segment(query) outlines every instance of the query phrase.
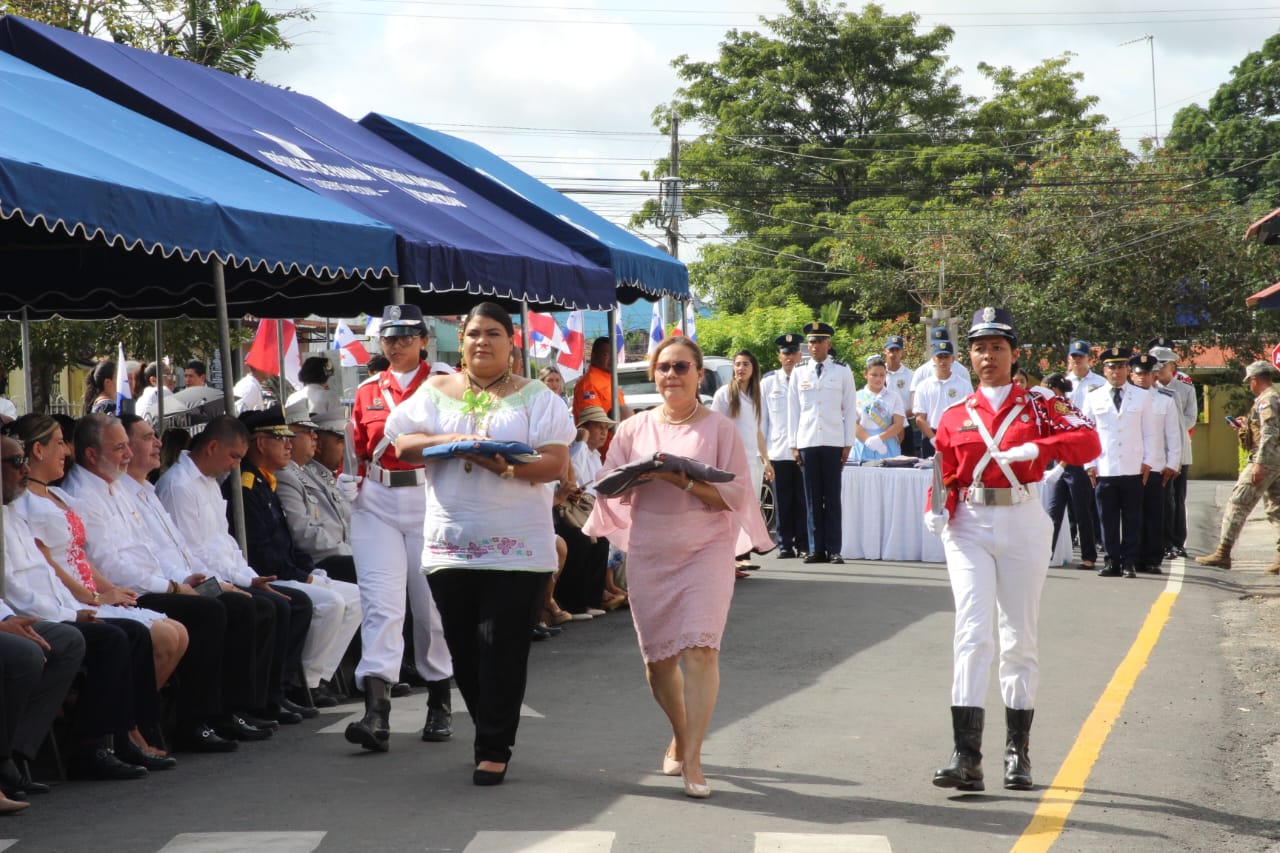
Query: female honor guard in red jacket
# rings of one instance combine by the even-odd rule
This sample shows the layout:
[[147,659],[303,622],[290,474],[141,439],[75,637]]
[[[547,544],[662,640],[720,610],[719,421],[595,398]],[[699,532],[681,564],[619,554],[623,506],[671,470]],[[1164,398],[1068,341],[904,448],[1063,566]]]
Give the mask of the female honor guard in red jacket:
[[998,614],[1000,650],[999,675],[1007,722],[1004,787],[1023,791],[1032,788],[1028,744],[1038,681],[1037,638],[1039,603],[1051,552],[1052,523],[1042,507],[1037,490],[1047,464],[1054,459],[1077,466],[1097,457],[1101,447],[1093,427],[1064,400],[1041,397],[1011,384],[1018,348],[1010,312],[989,307],[976,312],[969,334],[971,363],[980,387],[962,402],[944,411],[934,440],[946,498],[931,494],[931,508],[926,511],[926,526],[942,537],[956,610],[952,699],[954,750],[949,765],[936,771],[933,781],[936,786],[972,791],[984,790],[981,756],[984,710]]
[[390,686],[398,681],[403,653],[406,592],[412,610],[415,667],[428,686],[428,712],[422,735],[424,741],[445,741],[451,737],[451,691],[452,663],[443,635],[442,624],[421,568],[426,475],[422,465],[399,459],[390,441],[384,439],[385,422],[391,411],[426,383],[431,369],[419,356],[427,338],[425,319],[417,305],[387,305],[380,321],[381,346],[391,365],[358,387],[352,412],[351,453],[358,462],[360,473],[344,471],[338,486],[353,503],[351,541],[363,611],[361,632],[362,656],[356,670],[357,684],[365,690],[366,716],[346,727],[345,740],[376,752],[389,749]]

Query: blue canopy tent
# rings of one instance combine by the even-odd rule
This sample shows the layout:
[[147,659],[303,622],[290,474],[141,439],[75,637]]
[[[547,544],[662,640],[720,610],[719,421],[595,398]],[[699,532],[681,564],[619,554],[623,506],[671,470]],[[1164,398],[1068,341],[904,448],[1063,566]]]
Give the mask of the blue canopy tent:
[[313,98],[182,61],[35,23],[12,15],[0,19],[0,49],[171,127],[256,164],[391,226],[396,231],[400,285],[424,292],[418,302],[436,313],[453,313],[484,297],[574,308],[604,309],[616,302],[612,273],[404,152]]
[[388,116],[370,112],[359,123],[412,155],[534,225],[597,263],[613,270],[620,301],[629,304],[642,297],[652,301],[664,296],[682,300],[689,298],[688,270],[682,262],[595,213],[475,143]]
[[211,261],[224,267],[228,303],[246,311],[293,304],[305,297],[307,307],[351,302],[351,291],[370,287],[358,279],[383,277],[383,288],[395,270],[395,234],[389,227],[121,107],[7,54],[0,53],[0,258],[6,284],[0,293],[0,313],[77,318],[215,316]]

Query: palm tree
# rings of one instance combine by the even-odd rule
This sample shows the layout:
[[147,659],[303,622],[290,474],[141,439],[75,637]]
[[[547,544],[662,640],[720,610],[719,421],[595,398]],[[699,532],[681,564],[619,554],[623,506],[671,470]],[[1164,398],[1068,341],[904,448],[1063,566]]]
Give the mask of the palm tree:
[[294,19],[311,19],[312,13],[307,9],[296,9],[278,13],[266,11],[258,2],[241,2],[237,0],[186,0],[183,17],[175,29],[170,30],[173,39],[171,50],[165,51],[172,55],[235,75],[252,79],[258,62],[270,50],[289,50],[292,44],[281,32],[281,23]]

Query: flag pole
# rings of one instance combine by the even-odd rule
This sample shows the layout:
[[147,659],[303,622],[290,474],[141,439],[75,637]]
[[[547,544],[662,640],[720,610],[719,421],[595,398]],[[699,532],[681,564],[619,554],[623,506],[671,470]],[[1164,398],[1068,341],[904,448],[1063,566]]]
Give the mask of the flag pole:
[[279,397],[278,401],[283,415],[286,400],[285,385],[285,367],[286,359],[283,320],[278,318],[275,322],[278,362],[278,379]]

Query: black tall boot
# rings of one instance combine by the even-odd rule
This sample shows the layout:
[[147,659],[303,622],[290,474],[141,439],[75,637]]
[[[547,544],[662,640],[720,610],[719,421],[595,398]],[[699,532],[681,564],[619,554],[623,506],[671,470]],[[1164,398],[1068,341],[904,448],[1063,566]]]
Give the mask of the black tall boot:
[[366,711],[364,717],[358,722],[349,724],[345,731],[345,737],[348,742],[359,745],[366,749],[385,752],[389,750],[389,724],[390,702],[388,697],[389,685],[387,681],[376,677],[368,676],[365,680],[364,687]]
[[933,783],[937,787],[956,788],[963,791],[981,791],[985,789],[981,764],[981,746],[984,724],[984,709],[980,707],[951,706],[951,713],[953,726],[954,748],[949,765],[934,772]]
[[1029,734],[1034,713],[1034,709],[1018,710],[1006,708],[1007,741],[1006,739],[1004,785],[1005,789],[1022,790],[1031,790],[1033,785],[1029,755]]
[[427,681],[428,697],[427,718],[421,734],[421,740],[431,742],[442,742],[451,739],[451,680]]

